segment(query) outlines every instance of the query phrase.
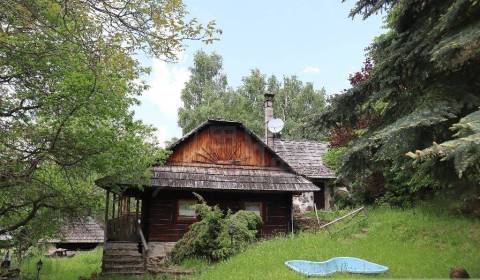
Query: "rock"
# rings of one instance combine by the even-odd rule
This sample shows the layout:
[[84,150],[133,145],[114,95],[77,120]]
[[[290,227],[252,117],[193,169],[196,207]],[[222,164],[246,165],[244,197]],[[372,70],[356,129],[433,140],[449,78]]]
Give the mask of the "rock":
[[450,278],[453,279],[461,279],[470,278],[469,274],[468,273],[465,268],[461,267],[452,267],[450,270]]

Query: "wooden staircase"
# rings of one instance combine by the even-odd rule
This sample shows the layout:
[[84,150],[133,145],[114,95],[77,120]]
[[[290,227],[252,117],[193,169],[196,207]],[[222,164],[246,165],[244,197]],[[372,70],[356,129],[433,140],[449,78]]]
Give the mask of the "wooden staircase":
[[134,242],[112,242],[110,241],[105,244],[104,249],[104,253],[102,263],[102,275],[106,276],[121,275],[141,275],[145,273],[145,261],[142,255],[138,249],[138,243]]

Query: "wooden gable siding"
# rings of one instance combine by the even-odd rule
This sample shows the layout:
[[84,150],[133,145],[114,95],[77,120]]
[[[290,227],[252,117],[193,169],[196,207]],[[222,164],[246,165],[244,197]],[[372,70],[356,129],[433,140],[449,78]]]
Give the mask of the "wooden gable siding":
[[[243,209],[244,202],[262,202],[262,215],[263,225],[259,231],[260,237],[268,237],[280,234],[285,234],[289,232],[290,225],[291,203],[291,194],[285,193],[274,193],[262,194],[222,192],[202,192],[201,194],[206,200],[209,205],[217,205],[223,210],[231,209],[234,212]],[[193,219],[178,219],[178,200],[183,199],[194,199],[193,193],[186,191],[162,191],[155,197],[147,195],[148,203],[145,203],[146,209],[143,209],[146,218],[144,225],[148,241],[169,242],[173,242],[177,241],[189,230],[189,226],[197,220]]]
[[193,163],[200,163],[230,165],[254,166],[265,167],[279,167],[280,165],[277,159],[262,145],[242,128],[237,126],[217,125],[212,125],[206,127],[190,137],[183,143],[175,148],[168,160],[168,164],[185,165]]

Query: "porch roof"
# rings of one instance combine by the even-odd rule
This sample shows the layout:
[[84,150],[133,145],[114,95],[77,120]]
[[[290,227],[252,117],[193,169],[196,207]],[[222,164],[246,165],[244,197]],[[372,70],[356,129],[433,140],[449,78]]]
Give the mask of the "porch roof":
[[298,192],[319,191],[320,189],[308,180],[301,176],[288,171],[277,168],[263,168],[244,166],[224,166],[200,164],[196,165],[173,165],[157,166],[152,168],[153,175],[151,185],[154,187],[161,187],[177,189],[202,190],[208,189],[213,190],[264,191],[287,192]]

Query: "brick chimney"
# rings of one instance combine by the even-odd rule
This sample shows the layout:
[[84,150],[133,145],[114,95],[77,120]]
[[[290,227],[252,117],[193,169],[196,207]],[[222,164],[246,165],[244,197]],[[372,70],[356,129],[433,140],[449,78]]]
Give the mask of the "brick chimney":
[[265,138],[266,144],[273,149],[274,137],[273,133],[269,131],[267,125],[270,120],[273,119],[273,108],[274,94],[270,92],[264,94],[264,99],[265,97],[264,103],[265,123],[265,135],[264,140]]

